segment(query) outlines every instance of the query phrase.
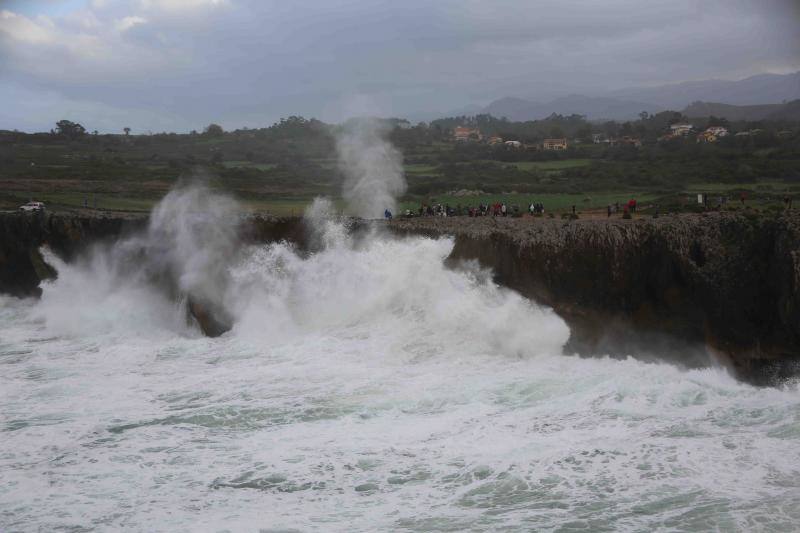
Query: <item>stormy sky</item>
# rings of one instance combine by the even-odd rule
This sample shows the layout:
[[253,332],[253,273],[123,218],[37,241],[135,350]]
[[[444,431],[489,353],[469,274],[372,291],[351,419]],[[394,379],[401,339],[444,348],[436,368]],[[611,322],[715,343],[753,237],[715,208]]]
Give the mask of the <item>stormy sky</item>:
[[82,122],[87,129],[116,132],[129,125],[135,132],[188,131],[216,121],[226,128],[266,126],[283,116],[295,114],[333,122],[357,114],[401,116],[431,111],[444,112],[506,96],[519,96],[542,100],[570,93],[597,95],[617,88],[713,78],[738,79],[765,72],[786,73],[800,70],[800,3],[796,0],[603,0],[483,0],[323,1],[221,0],[0,0],[0,129],[47,131],[60,117]]

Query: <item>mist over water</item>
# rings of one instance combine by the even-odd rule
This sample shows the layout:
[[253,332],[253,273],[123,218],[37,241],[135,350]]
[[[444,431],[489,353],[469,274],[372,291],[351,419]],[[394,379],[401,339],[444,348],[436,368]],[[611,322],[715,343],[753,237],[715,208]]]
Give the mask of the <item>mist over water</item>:
[[348,203],[349,211],[354,215],[366,218],[383,218],[385,208],[396,212],[396,199],[406,191],[407,185],[403,172],[402,155],[387,139],[389,127],[376,119],[362,118],[347,122],[335,140],[340,168],[346,177],[343,186],[343,196]]
[[128,330],[133,326],[143,330],[152,329],[184,334],[190,331],[191,319],[187,320],[187,305],[189,300],[200,303],[218,314],[227,316],[228,299],[232,289],[230,285],[231,267],[238,259],[241,248],[237,234],[240,209],[236,202],[224,195],[213,193],[201,184],[187,184],[170,191],[154,209],[145,230],[123,238],[112,245],[97,245],[73,265],[67,265],[47,249],[43,250],[45,259],[57,269],[59,279],[54,283],[47,284],[35,313],[59,333],[80,334],[90,331]]
[[[610,358],[585,359],[562,354],[570,330],[554,312],[494,284],[489,273],[470,263],[451,270],[443,265],[454,244],[451,239],[394,238],[377,231],[354,237],[326,199],[318,199],[306,214],[312,252],[300,251],[287,242],[246,246],[236,240],[236,204],[200,187],[171,192],[155,210],[148,228],[69,265],[48,254],[60,277],[44,286],[41,301],[0,298],[0,530],[40,529],[181,531],[300,530],[340,531],[555,530],[792,530],[800,521],[800,399],[796,385],[760,389],[741,384],[720,369],[686,370],[671,365]],[[186,314],[187,294],[225,310],[234,327],[214,340],[203,336]],[[374,206],[391,201],[392,184],[372,185],[388,195]]]

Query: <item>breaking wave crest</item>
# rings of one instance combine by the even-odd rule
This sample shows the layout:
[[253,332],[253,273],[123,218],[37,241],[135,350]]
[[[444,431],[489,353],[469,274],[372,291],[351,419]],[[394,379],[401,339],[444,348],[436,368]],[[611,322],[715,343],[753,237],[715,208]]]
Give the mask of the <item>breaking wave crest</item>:
[[[570,331],[553,312],[493,283],[488,273],[469,263],[451,270],[443,265],[454,244],[451,239],[393,238],[376,231],[354,236],[325,201],[318,201],[308,214],[312,247],[303,251],[286,242],[251,246],[238,242],[226,208],[209,197],[208,216],[182,205],[193,197],[175,194],[170,201],[176,215],[156,216],[147,230],[68,265],[51,256],[60,276],[45,286],[41,301],[0,299],[0,478],[0,530],[109,530],[186,531],[197,530],[444,531],[467,530],[791,530],[800,520],[800,399],[796,386],[761,389],[742,384],[717,368],[686,370],[672,365],[627,359],[567,357],[560,353]],[[206,338],[186,320],[186,294],[217,304],[231,315],[233,328],[219,338]],[[207,248],[205,236],[231,243]]]
[[[329,203],[319,199],[305,215],[316,249],[309,254],[286,242],[245,246],[238,243],[228,201],[194,189],[167,197],[156,210],[147,231],[109,247],[97,248],[84,260],[68,265],[51,254],[45,254],[60,276],[46,286],[37,312],[56,332],[76,334],[95,334],[107,331],[137,335],[169,332],[192,335],[186,323],[185,294],[197,295],[224,308],[234,319],[233,336],[278,343],[315,332],[352,327],[382,328],[396,341],[426,335],[445,339],[457,346],[470,345],[472,350],[519,356],[560,352],[570,333],[564,322],[551,311],[495,284],[488,273],[472,263],[450,270],[444,264],[454,244],[453,239],[395,238],[375,230],[359,237],[350,236],[345,221],[335,217]],[[187,205],[217,206],[216,211],[188,210]]]

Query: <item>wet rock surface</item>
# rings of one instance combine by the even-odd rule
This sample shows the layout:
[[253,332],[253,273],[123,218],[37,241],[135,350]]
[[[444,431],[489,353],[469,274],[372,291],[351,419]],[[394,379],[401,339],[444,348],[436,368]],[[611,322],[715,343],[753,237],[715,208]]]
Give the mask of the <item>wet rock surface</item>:
[[770,383],[798,374],[800,358],[800,216],[791,211],[778,215],[715,213],[626,220],[619,219],[563,220],[544,218],[427,218],[394,220],[388,227],[397,234],[453,235],[456,243],[449,261],[475,260],[492,269],[498,282],[552,308],[568,322],[573,332],[567,350],[582,354],[624,354],[673,358],[689,366],[704,365],[709,350],[716,360],[729,364],[740,377],[755,383]]
[[[709,355],[733,368],[740,377],[755,383],[773,383],[800,371],[800,215],[790,212],[772,216],[744,213],[670,216],[629,220],[616,219],[566,220],[543,218],[442,218],[396,219],[386,226],[397,235],[453,236],[456,242],[449,261],[456,269],[463,260],[474,260],[493,270],[496,281],[556,310],[568,323],[573,334],[565,351],[585,355],[605,354],[674,359],[690,367],[709,364]],[[0,213],[0,292],[21,297],[38,296],[40,281],[57,275],[41,256],[40,247],[46,245],[68,262],[97,242],[110,242],[147,227],[146,216],[100,216]],[[253,216],[242,218],[238,231],[242,243],[290,241],[302,248],[314,246],[308,229],[300,218]],[[193,303],[188,310],[208,336],[220,335],[230,327],[230,318],[214,314],[212,305],[187,295]],[[367,231],[369,224],[353,220],[349,231]]]
[[106,240],[114,240],[127,232],[142,228],[146,223],[146,217],[128,216],[85,216],[40,212],[36,213],[10,213],[0,214],[0,292],[20,297],[40,295],[39,283],[44,279],[55,277],[56,273],[44,261],[40,252],[41,246],[48,246],[63,259],[70,261],[92,244]]
[[[0,213],[0,292],[19,297],[38,297],[41,293],[40,282],[57,277],[57,272],[45,262],[41,252],[42,247],[46,246],[65,261],[73,261],[92,246],[111,245],[116,241],[143,232],[148,226],[148,217],[140,215],[92,215],[33,213]],[[162,259],[170,256],[162,248],[171,246],[168,240],[152,242],[131,238],[120,252],[119,267],[133,276],[138,271],[142,271],[150,283],[177,301],[186,301],[187,319],[197,325],[204,334],[211,337],[219,336],[232,328],[232,320],[222,303],[201,292],[184,291],[179,288],[180,273],[170,262]],[[229,252],[233,252],[240,244],[286,240],[297,242],[301,247],[308,237],[301,219],[264,216],[243,217],[236,225],[238,235],[233,234]],[[225,282],[222,275],[210,281],[211,285]]]
[[[40,252],[41,246],[49,246],[59,257],[69,262],[93,245],[104,242],[109,243],[145,228],[148,222],[148,216],[132,214],[104,214],[92,215],[53,213],[15,213],[0,213],[0,293],[22,297],[39,295],[39,283],[44,279],[55,277],[56,273],[44,261]],[[240,227],[241,242],[268,242],[286,240],[303,244],[307,239],[307,233],[301,219],[266,216],[252,216],[243,218]]]

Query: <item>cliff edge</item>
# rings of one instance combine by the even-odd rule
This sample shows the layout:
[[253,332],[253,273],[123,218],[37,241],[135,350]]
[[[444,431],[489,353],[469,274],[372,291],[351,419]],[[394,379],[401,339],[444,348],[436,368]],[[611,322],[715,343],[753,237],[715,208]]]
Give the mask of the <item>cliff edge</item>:
[[[772,383],[800,373],[800,215],[793,212],[767,216],[745,212],[671,216],[656,219],[562,220],[543,218],[430,218],[396,219],[387,225],[397,235],[453,236],[455,243],[449,260],[456,269],[463,260],[475,260],[492,270],[497,282],[555,310],[569,324],[572,334],[566,351],[586,355],[629,355],[676,360],[688,366],[704,366],[712,358],[730,366],[740,378],[756,383]],[[0,213],[0,292],[21,297],[38,295],[40,281],[56,275],[39,254],[44,244],[68,262],[93,242],[115,239],[147,226],[147,217]],[[239,231],[242,242],[270,242],[285,239],[306,247],[309,237],[301,218],[243,217]],[[355,223],[353,232],[366,226]],[[204,313],[192,312],[199,321]]]
[[583,354],[668,352],[690,366],[702,364],[696,350],[700,345],[717,360],[731,366],[739,377],[755,383],[769,383],[797,373],[800,368],[800,215],[792,212],[771,216],[743,213],[667,216],[656,219],[560,220],[543,218],[439,217],[395,220],[388,225],[397,234],[450,235],[456,238],[450,261],[475,260],[492,269],[498,282],[554,309],[571,326],[572,336],[567,349]]
[[115,239],[127,231],[143,227],[147,222],[146,216],[91,216],[67,214],[54,214],[42,212],[32,213],[0,213],[0,293],[10,294],[17,297],[38,296],[41,291],[39,285],[41,281],[55,276],[55,272],[44,261],[40,253],[40,248],[45,245],[50,247],[54,252],[67,261],[72,259],[92,243],[108,239]]

